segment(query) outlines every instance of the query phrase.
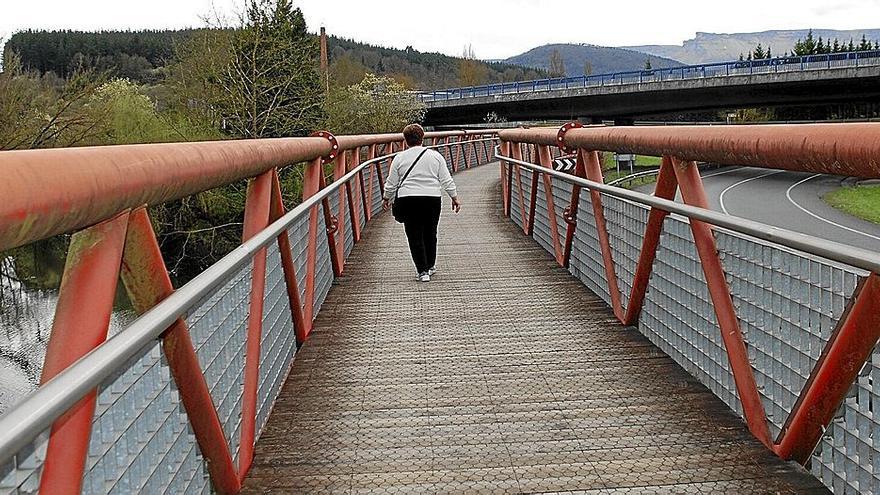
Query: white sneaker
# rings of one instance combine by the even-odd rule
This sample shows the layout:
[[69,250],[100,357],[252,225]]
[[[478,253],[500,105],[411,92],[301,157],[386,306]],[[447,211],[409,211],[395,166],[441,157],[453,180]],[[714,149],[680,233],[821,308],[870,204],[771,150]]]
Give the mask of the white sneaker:
[[419,275],[419,281],[424,282],[429,282],[430,280],[430,276],[428,272],[425,272]]
[[429,276],[433,276],[437,271],[438,270],[434,267],[430,267],[432,268],[429,268],[428,272],[427,272]]

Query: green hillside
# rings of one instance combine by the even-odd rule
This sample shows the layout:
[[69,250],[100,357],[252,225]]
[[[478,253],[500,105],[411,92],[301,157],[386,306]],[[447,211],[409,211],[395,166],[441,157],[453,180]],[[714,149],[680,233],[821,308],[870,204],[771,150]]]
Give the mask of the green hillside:
[[[65,78],[78,67],[92,68],[141,83],[154,83],[162,79],[164,66],[174,59],[174,45],[192,35],[196,30],[83,32],[79,31],[37,31],[29,30],[13,34],[4,46],[4,52],[13,51],[19,54],[24,67],[42,73],[52,72]],[[447,87],[547,77],[544,71],[502,63],[491,63],[417,51],[409,47],[403,50],[370,45],[331,36],[328,40],[331,68],[337,84],[352,84],[360,81],[366,72],[392,76],[414,89],[438,89]]]

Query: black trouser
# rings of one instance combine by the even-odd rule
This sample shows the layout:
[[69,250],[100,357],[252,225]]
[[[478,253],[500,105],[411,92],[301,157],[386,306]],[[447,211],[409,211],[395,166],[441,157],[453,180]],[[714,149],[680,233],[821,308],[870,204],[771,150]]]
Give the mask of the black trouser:
[[404,225],[412,257],[418,273],[422,273],[435,266],[437,247],[437,231],[441,210],[441,198],[426,196],[406,196],[397,199],[405,214]]

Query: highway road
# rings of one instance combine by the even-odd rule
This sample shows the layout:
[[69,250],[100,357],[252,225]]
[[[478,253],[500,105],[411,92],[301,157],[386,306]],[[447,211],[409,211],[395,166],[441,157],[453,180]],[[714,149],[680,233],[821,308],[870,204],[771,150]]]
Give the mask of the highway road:
[[[845,181],[844,177],[746,167],[726,167],[704,172],[703,178],[710,207],[715,210],[807,234],[875,251],[880,247],[880,226],[852,216],[837,210],[826,204],[822,198],[824,194],[840,186]],[[647,188],[649,193],[652,189],[652,185]]]

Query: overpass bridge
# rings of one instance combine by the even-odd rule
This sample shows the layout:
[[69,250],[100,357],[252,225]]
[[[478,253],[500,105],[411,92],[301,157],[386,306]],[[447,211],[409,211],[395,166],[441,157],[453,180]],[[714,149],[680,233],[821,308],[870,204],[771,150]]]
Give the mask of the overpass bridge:
[[510,121],[522,121],[552,119],[573,120],[617,120],[629,122],[637,117],[682,112],[757,107],[771,107],[880,101],[880,51],[855,52],[715,63],[671,68],[493,84],[427,92],[419,95],[427,107],[426,122],[432,125],[465,125],[483,121],[491,111]]
[[[0,492],[5,493],[343,493],[422,492],[451,493],[693,493],[880,493],[877,414],[880,319],[880,254],[707,210],[695,160],[871,177],[880,176],[880,127],[875,124],[637,128],[583,127],[568,123],[564,128],[430,133],[427,142],[445,154],[465,199],[464,212],[442,220],[440,271],[429,285],[414,282],[402,232],[380,209],[381,186],[392,156],[403,147],[400,134],[336,137],[326,132],[307,138],[0,152],[4,202],[0,208],[0,250],[67,232],[73,233],[40,388],[0,418]],[[172,288],[145,205],[161,204],[247,178],[248,184],[242,245],[189,283]],[[664,156],[655,196],[602,185],[599,150]],[[126,328],[108,337],[108,321],[119,278],[141,316]],[[288,212],[280,195],[278,168],[303,166],[303,200]],[[553,171],[552,159],[564,153],[577,157],[571,172]],[[670,201],[680,189],[685,205]]]

